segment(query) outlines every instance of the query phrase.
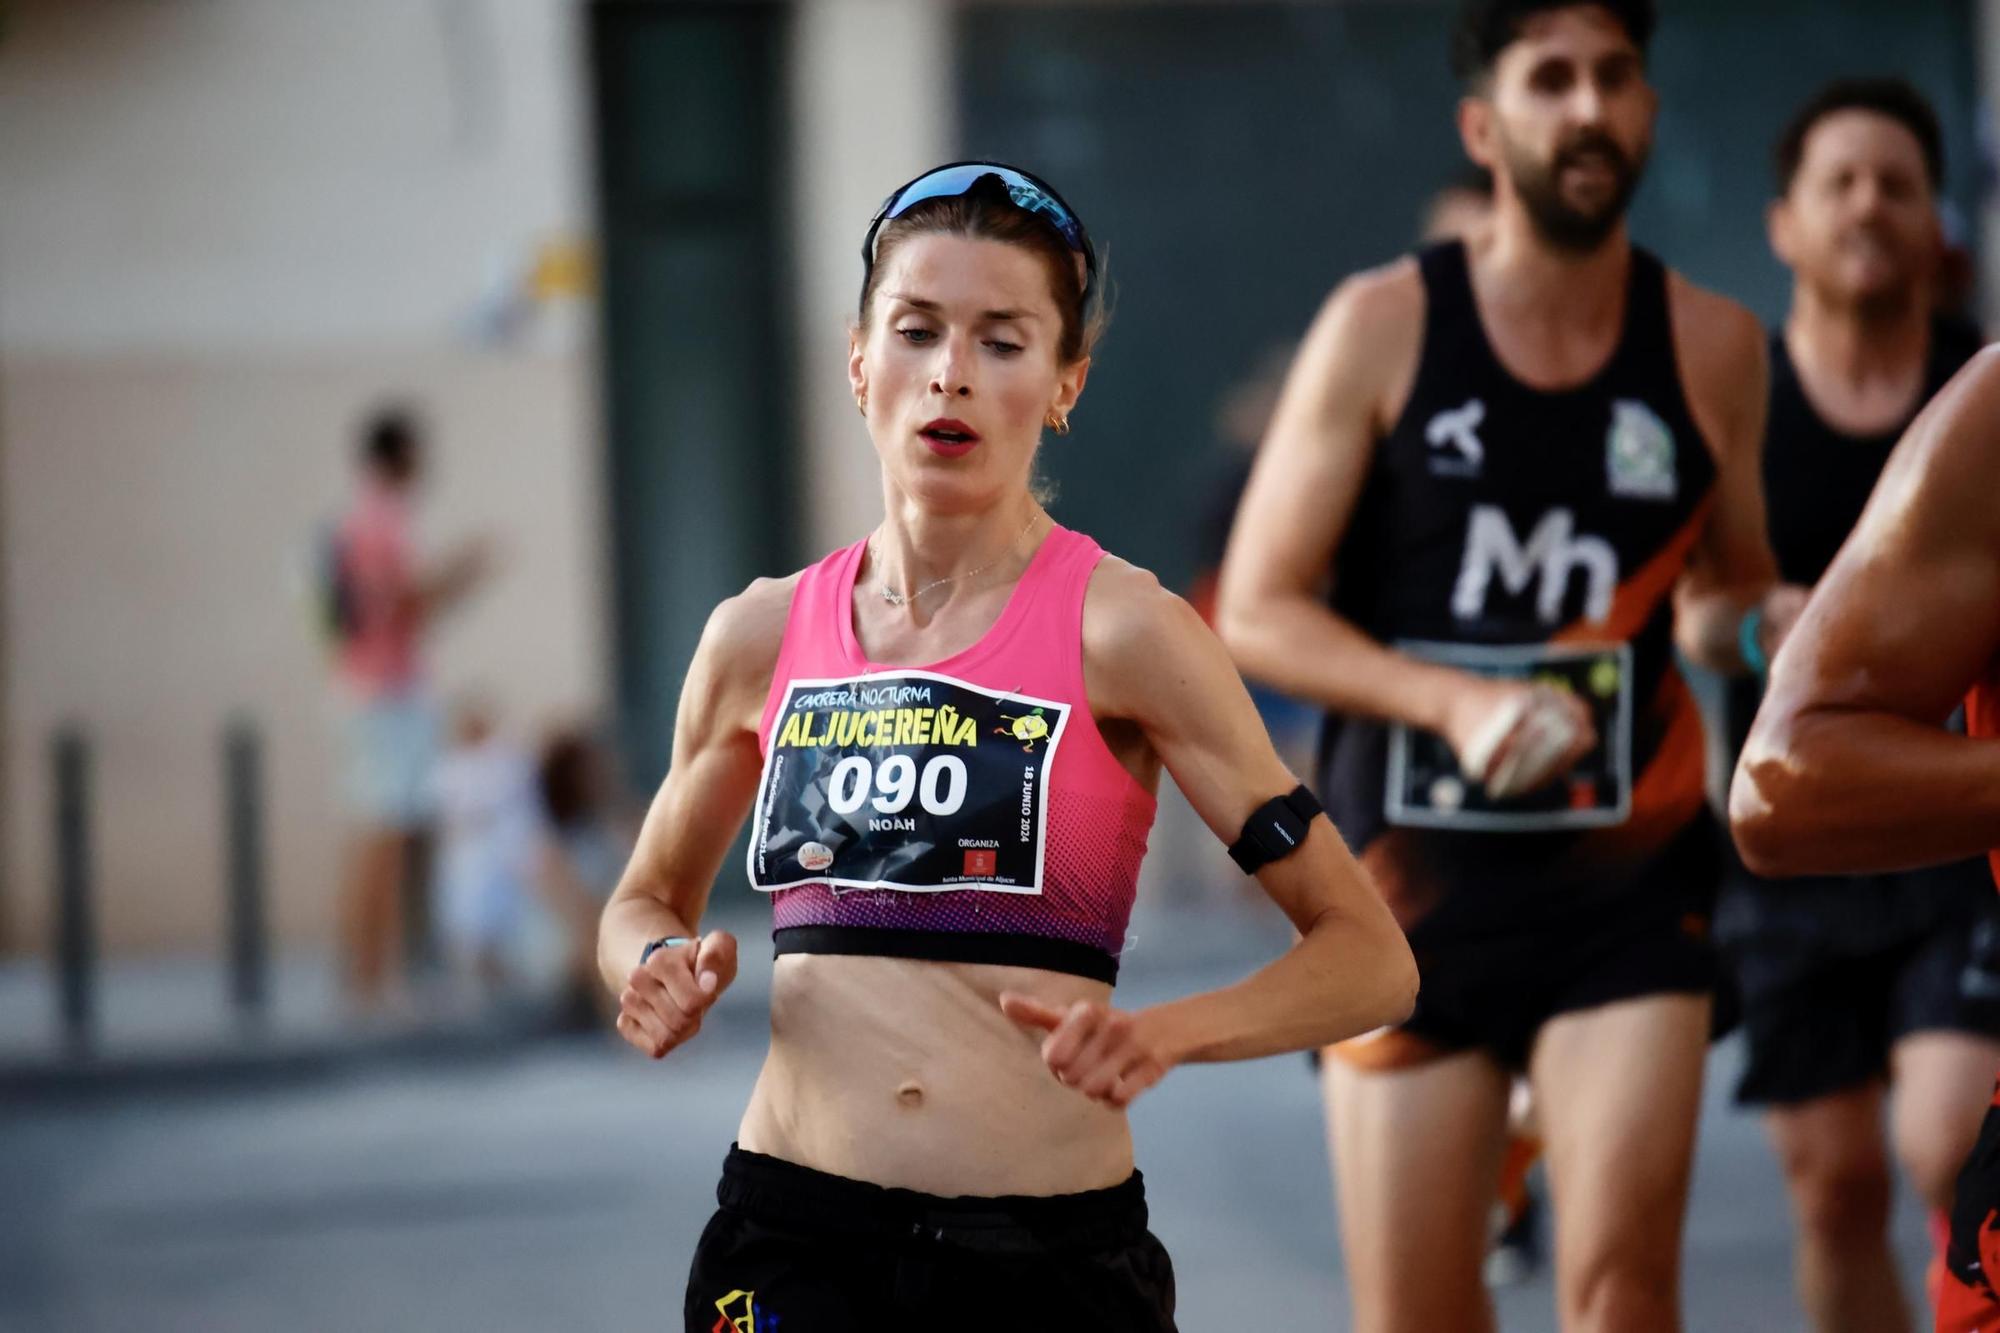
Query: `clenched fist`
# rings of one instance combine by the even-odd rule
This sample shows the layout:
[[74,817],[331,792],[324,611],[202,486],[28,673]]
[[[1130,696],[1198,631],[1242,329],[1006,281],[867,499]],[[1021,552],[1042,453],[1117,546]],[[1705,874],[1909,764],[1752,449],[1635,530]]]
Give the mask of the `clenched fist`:
[[1533,791],[1557,779],[1599,743],[1589,708],[1572,693],[1541,684],[1468,678],[1456,697],[1445,733],[1467,778],[1479,783],[1494,799],[1507,799]]
[[1096,1001],[1081,1000],[1061,1010],[1012,991],[999,996],[1000,1009],[1014,1022],[1048,1033],[1041,1045],[1041,1056],[1059,1082],[1102,1104],[1121,1110],[1164,1075],[1169,1064],[1157,1051],[1138,1017]]
[[657,1060],[698,1033],[707,1010],[733,981],[737,971],[737,943],[728,932],[715,931],[683,944],[658,949],[631,973],[619,999],[620,1009],[615,1028],[627,1041]]

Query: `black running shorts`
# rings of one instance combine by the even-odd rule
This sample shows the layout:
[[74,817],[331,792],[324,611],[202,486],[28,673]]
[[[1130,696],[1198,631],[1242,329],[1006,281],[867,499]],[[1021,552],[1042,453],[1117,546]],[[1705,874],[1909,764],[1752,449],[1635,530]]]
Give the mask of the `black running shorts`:
[[1102,1190],[1052,1197],[941,1197],[868,1184],[732,1147],[724,1165],[716,1212],[696,1247],[685,1300],[686,1333],[882,1333],[937,1329],[984,1333],[1172,1333],[1175,1280],[1168,1255],[1149,1231],[1141,1176]]
[[1717,976],[1713,952],[1704,935],[1705,921],[1680,914],[1640,908],[1622,917],[1589,916],[1567,928],[1487,941],[1483,946],[1454,937],[1427,948],[1420,927],[1409,934],[1420,968],[1420,992],[1413,1013],[1404,1024],[1333,1046],[1328,1053],[1351,1066],[1364,1069],[1409,1068],[1464,1050],[1483,1049],[1510,1071],[1525,1072],[1540,1028],[1559,1015],[1655,995],[1711,995]]
[[[1747,1060],[1735,1096],[1742,1105],[1795,1105],[1887,1078],[1891,1047],[1913,1033],[1938,1031],[2000,1038],[2000,906],[1982,861],[1843,884],[1837,881],[1731,886],[1718,917],[1718,937],[1742,995]],[[1882,907],[1905,905],[1913,909],[1899,917]]]

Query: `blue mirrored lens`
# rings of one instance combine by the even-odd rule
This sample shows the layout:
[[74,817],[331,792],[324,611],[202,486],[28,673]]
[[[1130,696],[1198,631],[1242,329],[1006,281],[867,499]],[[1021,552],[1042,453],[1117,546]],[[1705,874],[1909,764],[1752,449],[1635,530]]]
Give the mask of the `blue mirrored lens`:
[[913,182],[896,197],[883,216],[895,219],[917,204],[929,199],[958,197],[968,192],[978,180],[988,176],[998,177],[1016,206],[1047,218],[1074,251],[1085,252],[1081,225],[1070,211],[1033,181],[1016,171],[990,164],[970,164],[942,169]]
[[976,181],[985,176],[995,175],[1011,186],[1006,178],[1010,174],[998,168],[982,164],[971,164],[940,169],[913,182],[896,195],[883,214],[888,219],[898,218],[911,207],[928,199],[957,197],[968,192]]

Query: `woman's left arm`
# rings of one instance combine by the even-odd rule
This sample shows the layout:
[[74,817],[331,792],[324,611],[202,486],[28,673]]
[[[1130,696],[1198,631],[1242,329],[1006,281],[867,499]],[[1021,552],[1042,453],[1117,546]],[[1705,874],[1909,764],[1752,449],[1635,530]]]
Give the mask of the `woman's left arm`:
[[[1301,933],[1289,951],[1235,985],[1128,1014],[1091,1001],[1056,1010],[1020,995],[1003,996],[1003,1008],[1018,1021],[1047,1030],[1043,1056],[1063,1083],[1119,1107],[1179,1062],[1247,1059],[1325,1045],[1408,1017],[1419,983],[1414,959],[1398,925],[1335,829],[1323,815],[1314,817],[1298,850],[1261,868],[1255,877]],[[1255,810],[1298,785],[1278,756],[1228,653],[1191,608],[1144,571],[1107,557],[1092,578],[1084,616],[1084,666],[1092,711],[1103,721],[1122,720],[1138,727],[1197,813],[1226,845],[1234,843]]]

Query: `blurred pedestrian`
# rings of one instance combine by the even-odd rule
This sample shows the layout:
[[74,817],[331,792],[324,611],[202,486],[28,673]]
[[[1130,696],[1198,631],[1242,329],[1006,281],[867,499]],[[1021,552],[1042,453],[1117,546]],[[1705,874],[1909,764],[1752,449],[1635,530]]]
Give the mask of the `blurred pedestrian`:
[[423,637],[434,621],[481,583],[492,561],[485,542],[468,542],[434,565],[419,561],[414,530],[414,504],[424,470],[423,427],[411,409],[395,405],[373,412],[361,430],[356,491],[351,506],[334,530],[326,562],[332,586],[327,597],[335,642],[336,682],[342,704],[346,774],[344,789],[349,821],[340,917],[346,992],[359,1009],[371,1008],[382,999],[389,961],[403,928],[408,898],[423,893],[418,859],[431,813],[430,798],[440,727],[423,664]]

